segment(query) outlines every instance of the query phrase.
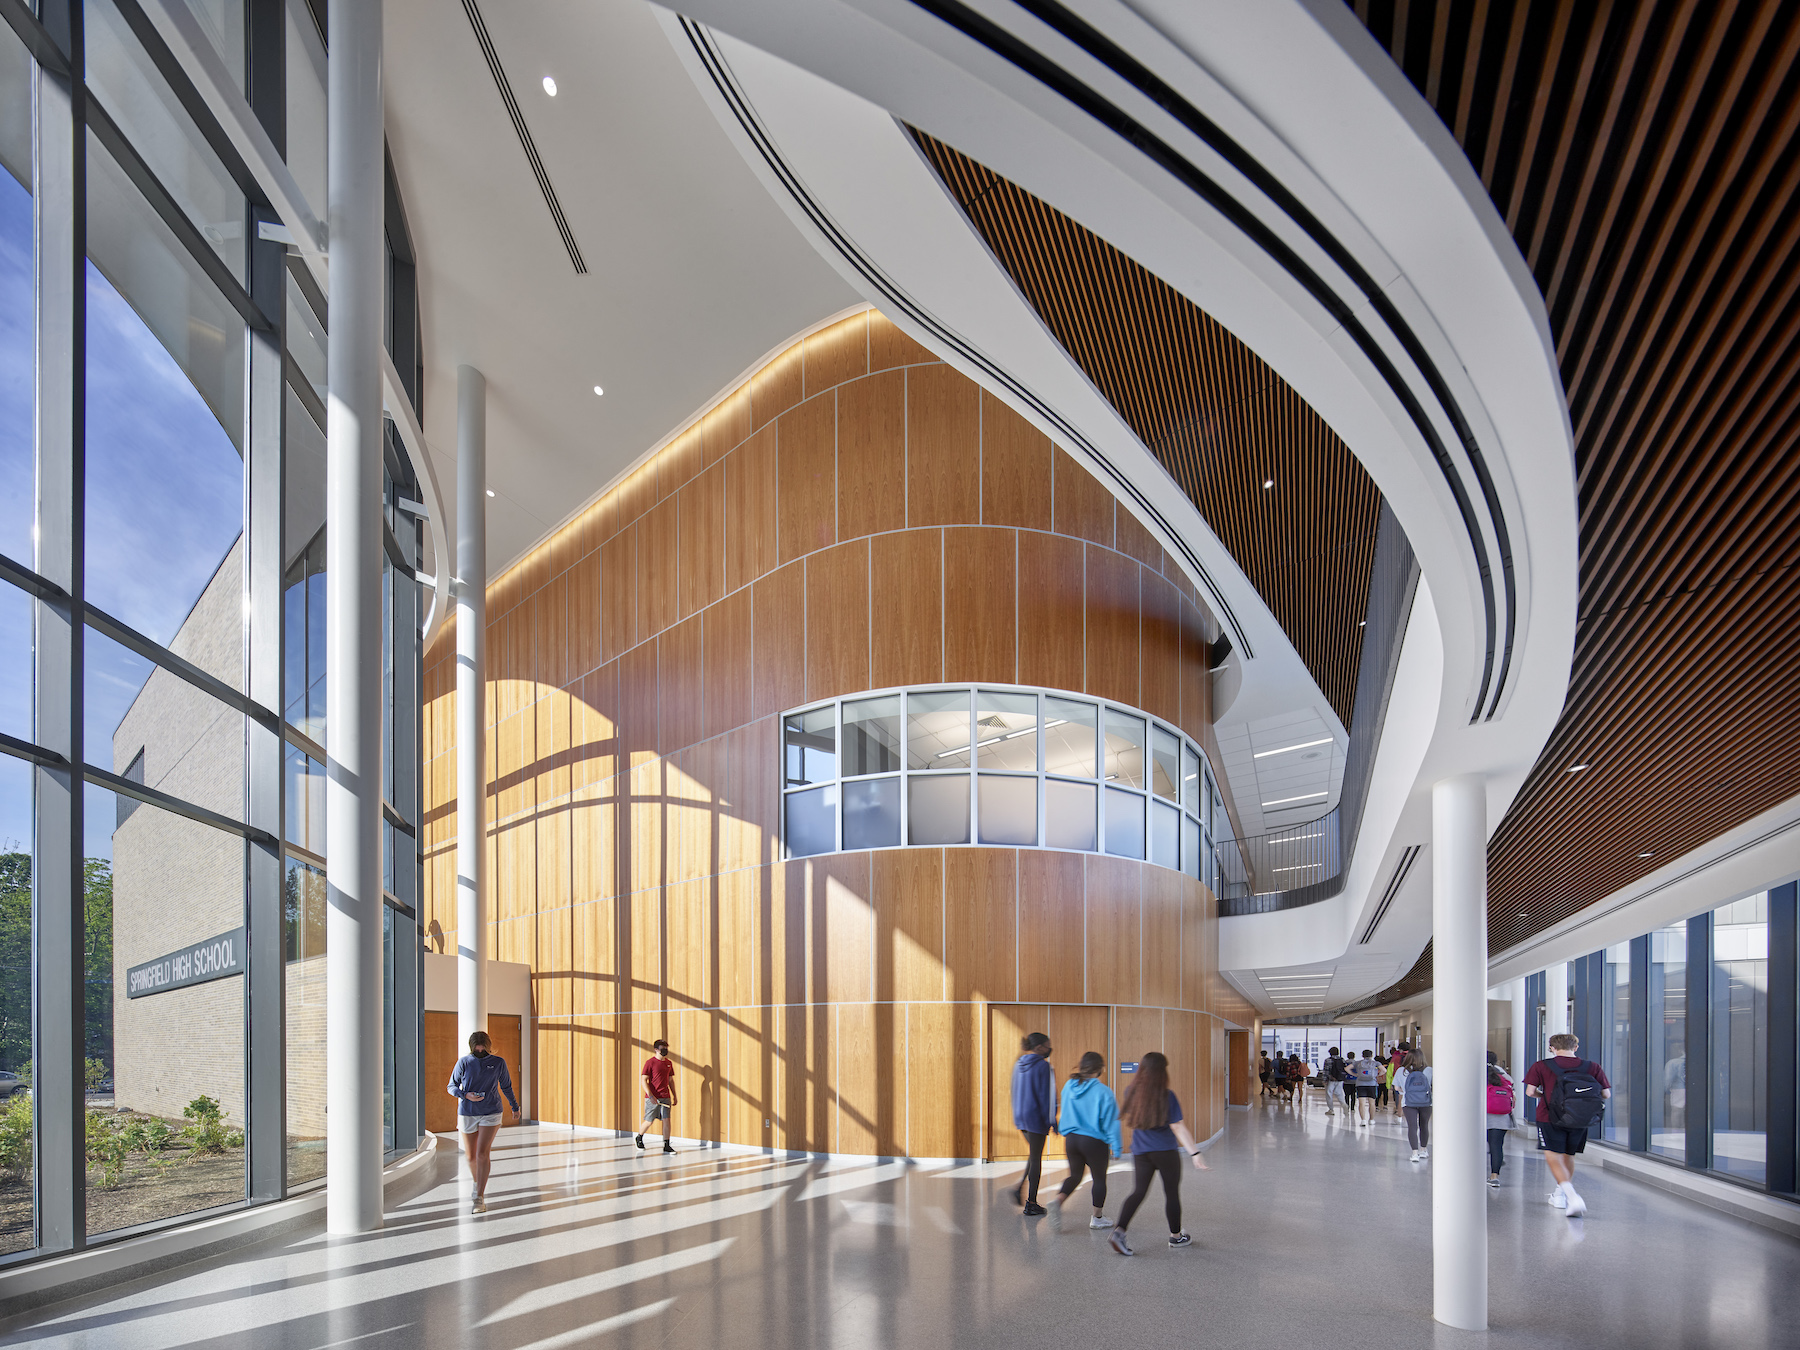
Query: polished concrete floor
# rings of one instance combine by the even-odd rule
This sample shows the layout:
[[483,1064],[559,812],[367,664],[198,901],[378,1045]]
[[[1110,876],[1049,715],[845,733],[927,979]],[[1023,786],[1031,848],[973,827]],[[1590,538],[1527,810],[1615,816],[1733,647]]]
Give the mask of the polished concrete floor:
[[[733,1150],[638,1154],[630,1142],[525,1127],[502,1133],[486,1216],[469,1216],[462,1181],[446,1182],[393,1212],[383,1233],[350,1240],[304,1233],[0,1326],[4,1344],[94,1347],[406,1347],[559,1350],[564,1347],[1030,1347],[1292,1346],[1392,1350],[1418,1346],[1627,1347],[1800,1346],[1800,1244],[1588,1166],[1577,1179],[1592,1211],[1576,1222],[1545,1205],[1545,1168],[1527,1152],[1511,1158],[1491,1203],[1492,1331],[1484,1336],[1441,1328],[1430,1319],[1429,1166],[1409,1164],[1403,1132],[1389,1119],[1358,1129],[1316,1107],[1233,1111],[1206,1173],[1186,1172],[1183,1193],[1194,1247],[1174,1252],[1162,1245],[1160,1191],[1133,1226],[1140,1256],[1125,1261],[1085,1227],[1085,1188],[1064,1231],[1022,1216],[1001,1193],[1017,1169],[767,1157]],[[1111,1214],[1129,1187],[1115,1171]]]

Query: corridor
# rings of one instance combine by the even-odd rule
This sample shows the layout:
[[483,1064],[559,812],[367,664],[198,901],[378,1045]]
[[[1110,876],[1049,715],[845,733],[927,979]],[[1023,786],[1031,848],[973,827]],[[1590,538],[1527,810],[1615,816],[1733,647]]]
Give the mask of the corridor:
[[[1488,1344],[1521,1347],[1800,1346],[1800,1332],[1781,1312],[1800,1277],[1800,1244],[1587,1166],[1580,1179],[1592,1213],[1572,1222],[1545,1205],[1544,1167],[1526,1152],[1509,1157],[1502,1187],[1491,1195],[1492,1330],[1485,1339],[1431,1322],[1428,1166],[1409,1165],[1403,1133],[1386,1118],[1359,1130],[1312,1107],[1232,1111],[1205,1173],[1185,1172],[1183,1198],[1194,1247],[1174,1253],[1160,1243],[1161,1198],[1154,1196],[1133,1228],[1139,1256],[1125,1261],[1085,1227],[1086,1191],[1078,1195],[1063,1232],[1021,1215],[1000,1192],[1017,1167],[764,1157],[742,1149],[638,1154],[629,1141],[524,1126],[501,1135],[486,1217],[469,1216],[459,1174],[390,1214],[384,1232],[331,1240],[315,1229],[7,1324],[5,1344],[41,1347],[255,1347],[271,1350],[352,1346],[561,1350],[575,1346],[666,1347],[1084,1347],[1111,1344],[1121,1308],[1132,1304],[1135,1345],[1236,1346],[1270,1339],[1342,1349]],[[1119,1167],[1107,1209],[1115,1215],[1129,1175]]]

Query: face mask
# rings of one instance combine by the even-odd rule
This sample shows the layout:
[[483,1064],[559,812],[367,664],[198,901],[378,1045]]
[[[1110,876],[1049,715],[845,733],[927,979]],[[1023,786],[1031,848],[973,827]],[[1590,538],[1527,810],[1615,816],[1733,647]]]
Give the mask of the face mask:
[[484,1059],[492,1052],[488,1049],[482,1048],[478,1048],[472,1052],[477,1058]]

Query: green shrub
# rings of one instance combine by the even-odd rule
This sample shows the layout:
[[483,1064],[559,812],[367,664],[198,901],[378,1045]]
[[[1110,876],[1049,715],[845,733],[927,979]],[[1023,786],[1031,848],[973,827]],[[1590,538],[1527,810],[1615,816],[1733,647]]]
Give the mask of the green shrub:
[[107,1068],[104,1060],[98,1058],[90,1057],[85,1060],[85,1086],[88,1091],[92,1091],[98,1088],[108,1075]]
[[102,1187],[109,1189],[116,1187],[122,1179],[131,1144],[127,1134],[128,1126],[122,1126],[116,1116],[99,1110],[87,1112],[86,1161],[100,1169]]
[[21,1176],[31,1168],[33,1156],[33,1103],[29,1092],[15,1091],[0,1109],[0,1171],[12,1176]]
[[242,1146],[242,1132],[228,1131],[224,1123],[221,1103],[205,1094],[192,1100],[184,1109],[183,1116],[195,1123],[182,1129],[182,1135],[189,1140],[194,1155],[222,1152],[229,1148]]

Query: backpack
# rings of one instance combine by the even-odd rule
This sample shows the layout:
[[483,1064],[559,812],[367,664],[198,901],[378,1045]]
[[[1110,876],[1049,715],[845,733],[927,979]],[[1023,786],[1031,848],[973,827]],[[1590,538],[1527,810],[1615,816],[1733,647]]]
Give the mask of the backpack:
[[1511,1083],[1503,1079],[1498,1082],[1494,1081],[1499,1075],[1497,1070],[1490,1066],[1486,1097],[1486,1112],[1490,1114],[1511,1115],[1514,1108],[1513,1089]]
[[1410,1071],[1404,1084],[1403,1105],[1408,1107],[1423,1108],[1431,1105],[1431,1082],[1426,1076],[1426,1070]]
[[1571,1070],[1561,1070],[1553,1057],[1542,1062],[1553,1079],[1547,1098],[1550,1124],[1563,1129],[1588,1129],[1601,1114],[1604,1104],[1597,1066],[1583,1059]]
[[1341,1057],[1333,1056],[1328,1059],[1326,1066],[1326,1076],[1329,1081],[1342,1081],[1345,1077],[1345,1066]]

